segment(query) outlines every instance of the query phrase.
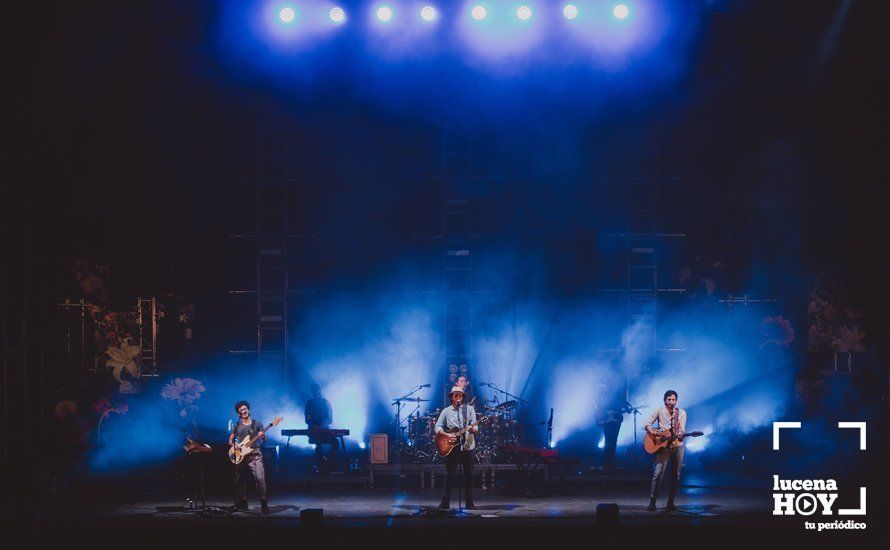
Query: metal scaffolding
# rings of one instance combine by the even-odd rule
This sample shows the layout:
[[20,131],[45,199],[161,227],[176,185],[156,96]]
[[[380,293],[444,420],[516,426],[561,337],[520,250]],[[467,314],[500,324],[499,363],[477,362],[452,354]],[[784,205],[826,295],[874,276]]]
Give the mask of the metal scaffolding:
[[663,248],[666,241],[685,238],[685,233],[670,233],[661,231],[661,203],[665,188],[675,187],[686,180],[682,177],[661,175],[659,149],[656,143],[650,143],[627,155],[625,176],[598,179],[600,184],[619,185],[625,194],[625,214],[622,231],[602,234],[603,238],[619,243],[624,260],[624,283],[623,287],[601,288],[600,292],[621,296],[624,303],[626,329],[634,328],[638,340],[644,341],[641,356],[647,358],[643,364],[633,365],[625,361],[626,390],[627,398],[631,397],[633,373],[647,371],[660,353],[684,351],[679,348],[666,347],[660,344],[658,337],[660,302],[667,294],[678,294],[686,291],[682,288],[673,288],[660,283],[659,267],[663,259]]

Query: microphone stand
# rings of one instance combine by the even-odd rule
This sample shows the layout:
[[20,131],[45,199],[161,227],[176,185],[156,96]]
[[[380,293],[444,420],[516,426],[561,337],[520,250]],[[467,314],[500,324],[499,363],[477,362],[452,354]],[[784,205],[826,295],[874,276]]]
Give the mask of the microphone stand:
[[396,441],[394,447],[398,454],[400,463],[404,463],[405,444],[402,438],[402,426],[401,411],[403,406],[403,402],[407,401],[409,397],[425,387],[429,387],[429,384],[422,384],[417,386],[403,396],[394,400],[392,404],[397,407],[394,420],[396,433]]
[[550,412],[549,419],[547,423],[547,448],[552,450],[552,439],[553,419],[554,409],[551,407]]

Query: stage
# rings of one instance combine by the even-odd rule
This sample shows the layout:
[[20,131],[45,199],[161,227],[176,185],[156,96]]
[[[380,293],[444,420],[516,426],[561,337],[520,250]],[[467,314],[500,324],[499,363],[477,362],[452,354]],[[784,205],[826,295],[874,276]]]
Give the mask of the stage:
[[669,513],[664,512],[666,496],[659,498],[659,511],[648,513],[648,483],[643,479],[628,481],[626,477],[568,480],[550,489],[541,485],[530,490],[505,488],[485,489],[477,486],[474,493],[477,509],[454,514],[458,501],[457,489],[452,496],[452,512],[437,509],[442,494],[440,488],[421,489],[414,485],[394,483],[387,487],[362,488],[355,483],[347,486],[346,480],[322,480],[310,488],[294,489],[295,482],[282,482],[283,487],[271,487],[269,502],[271,514],[260,515],[258,501],[252,497],[250,511],[230,512],[231,499],[218,492],[207,495],[207,505],[225,510],[203,515],[189,511],[187,502],[149,490],[140,494],[126,490],[76,499],[47,499],[42,502],[40,524],[47,527],[89,527],[118,526],[172,528],[209,524],[221,527],[233,527],[254,524],[285,526],[301,526],[300,511],[323,508],[325,527],[434,527],[455,524],[469,527],[564,526],[593,526],[596,522],[596,509],[598,504],[617,503],[620,511],[619,523],[623,525],[760,525],[772,524],[772,500],[767,481],[735,478],[732,485],[723,484],[714,476],[694,476],[684,483],[677,498],[678,511]]
[[[251,496],[249,511],[231,512],[230,499],[220,493],[206,496],[212,511],[203,515],[187,509],[187,503],[153,491],[132,495],[126,487],[114,496],[48,499],[41,501],[36,524],[42,534],[67,536],[66,533],[113,532],[144,533],[148,539],[167,537],[166,533],[207,542],[262,531],[263,540],[299,541],[302,547],[326,547],[334,541],[374,542],[371,547],[389,546],[450,547],[458,540],[525,548],[532,544],[554,547],[576,547],[579,541],[587,540],[586,546],[605,543],[642,544],[663,532],[685,533],[695,537],[683,545],[695,547],[707,542],[731,546],[742,541],[755,542],[798,536],[805,530],[801,518],[777,518],[771,515],[772,501],[769,484],[759,479],[696,474],[685,481],[677,498],[677,512],[664,512],[666,497],[659,498],[657,512],[647,512],[648,485],[644,480],[608,479],[567,481],[558,491],[523,492],[501,488],[487,490],[477,487],[474,494],[477,509],[460,512],[437,510],[442,490],[389,487],[364,488],[340,483],[318,483],[311,491],[279,487],[271,488],[268,516],[260,513],[258,501]],[[617,523],[597,517],[597,505],[615,502],[619,508]],[[321,525],[300,520],[302,510],[323,509]],[[881,532],[882,526],[870,523],[867,531],[852,533],[860,540],[869,540]],[[462,535],[449,538],[455,527]],[[457,506],[456,490],[451,505]]]

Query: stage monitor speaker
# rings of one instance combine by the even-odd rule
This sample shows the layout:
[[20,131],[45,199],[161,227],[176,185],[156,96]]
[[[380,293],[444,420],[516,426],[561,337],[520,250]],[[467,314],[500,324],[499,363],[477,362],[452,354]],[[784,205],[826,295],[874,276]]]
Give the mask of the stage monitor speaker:
[[323,509],[319,508],[308,508],[300,511],[300,523],[301,527],[321,527],[323,522]]
[[370,464],[388,464],[388,434],[370,434]]
[[613,527],[618,525],[619,515],[619,505],[616,503],[602,503],[597,505],[596,510],[596,523],[597,527]]

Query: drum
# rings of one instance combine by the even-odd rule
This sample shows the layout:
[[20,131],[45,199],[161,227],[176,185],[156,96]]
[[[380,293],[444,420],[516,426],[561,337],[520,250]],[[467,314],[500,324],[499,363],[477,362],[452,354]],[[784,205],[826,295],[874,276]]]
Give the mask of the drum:
[[432,419],[428,416],[411,416],[408,420],[408,439],[416,444],[421,441],[430,440],[436,419]]

